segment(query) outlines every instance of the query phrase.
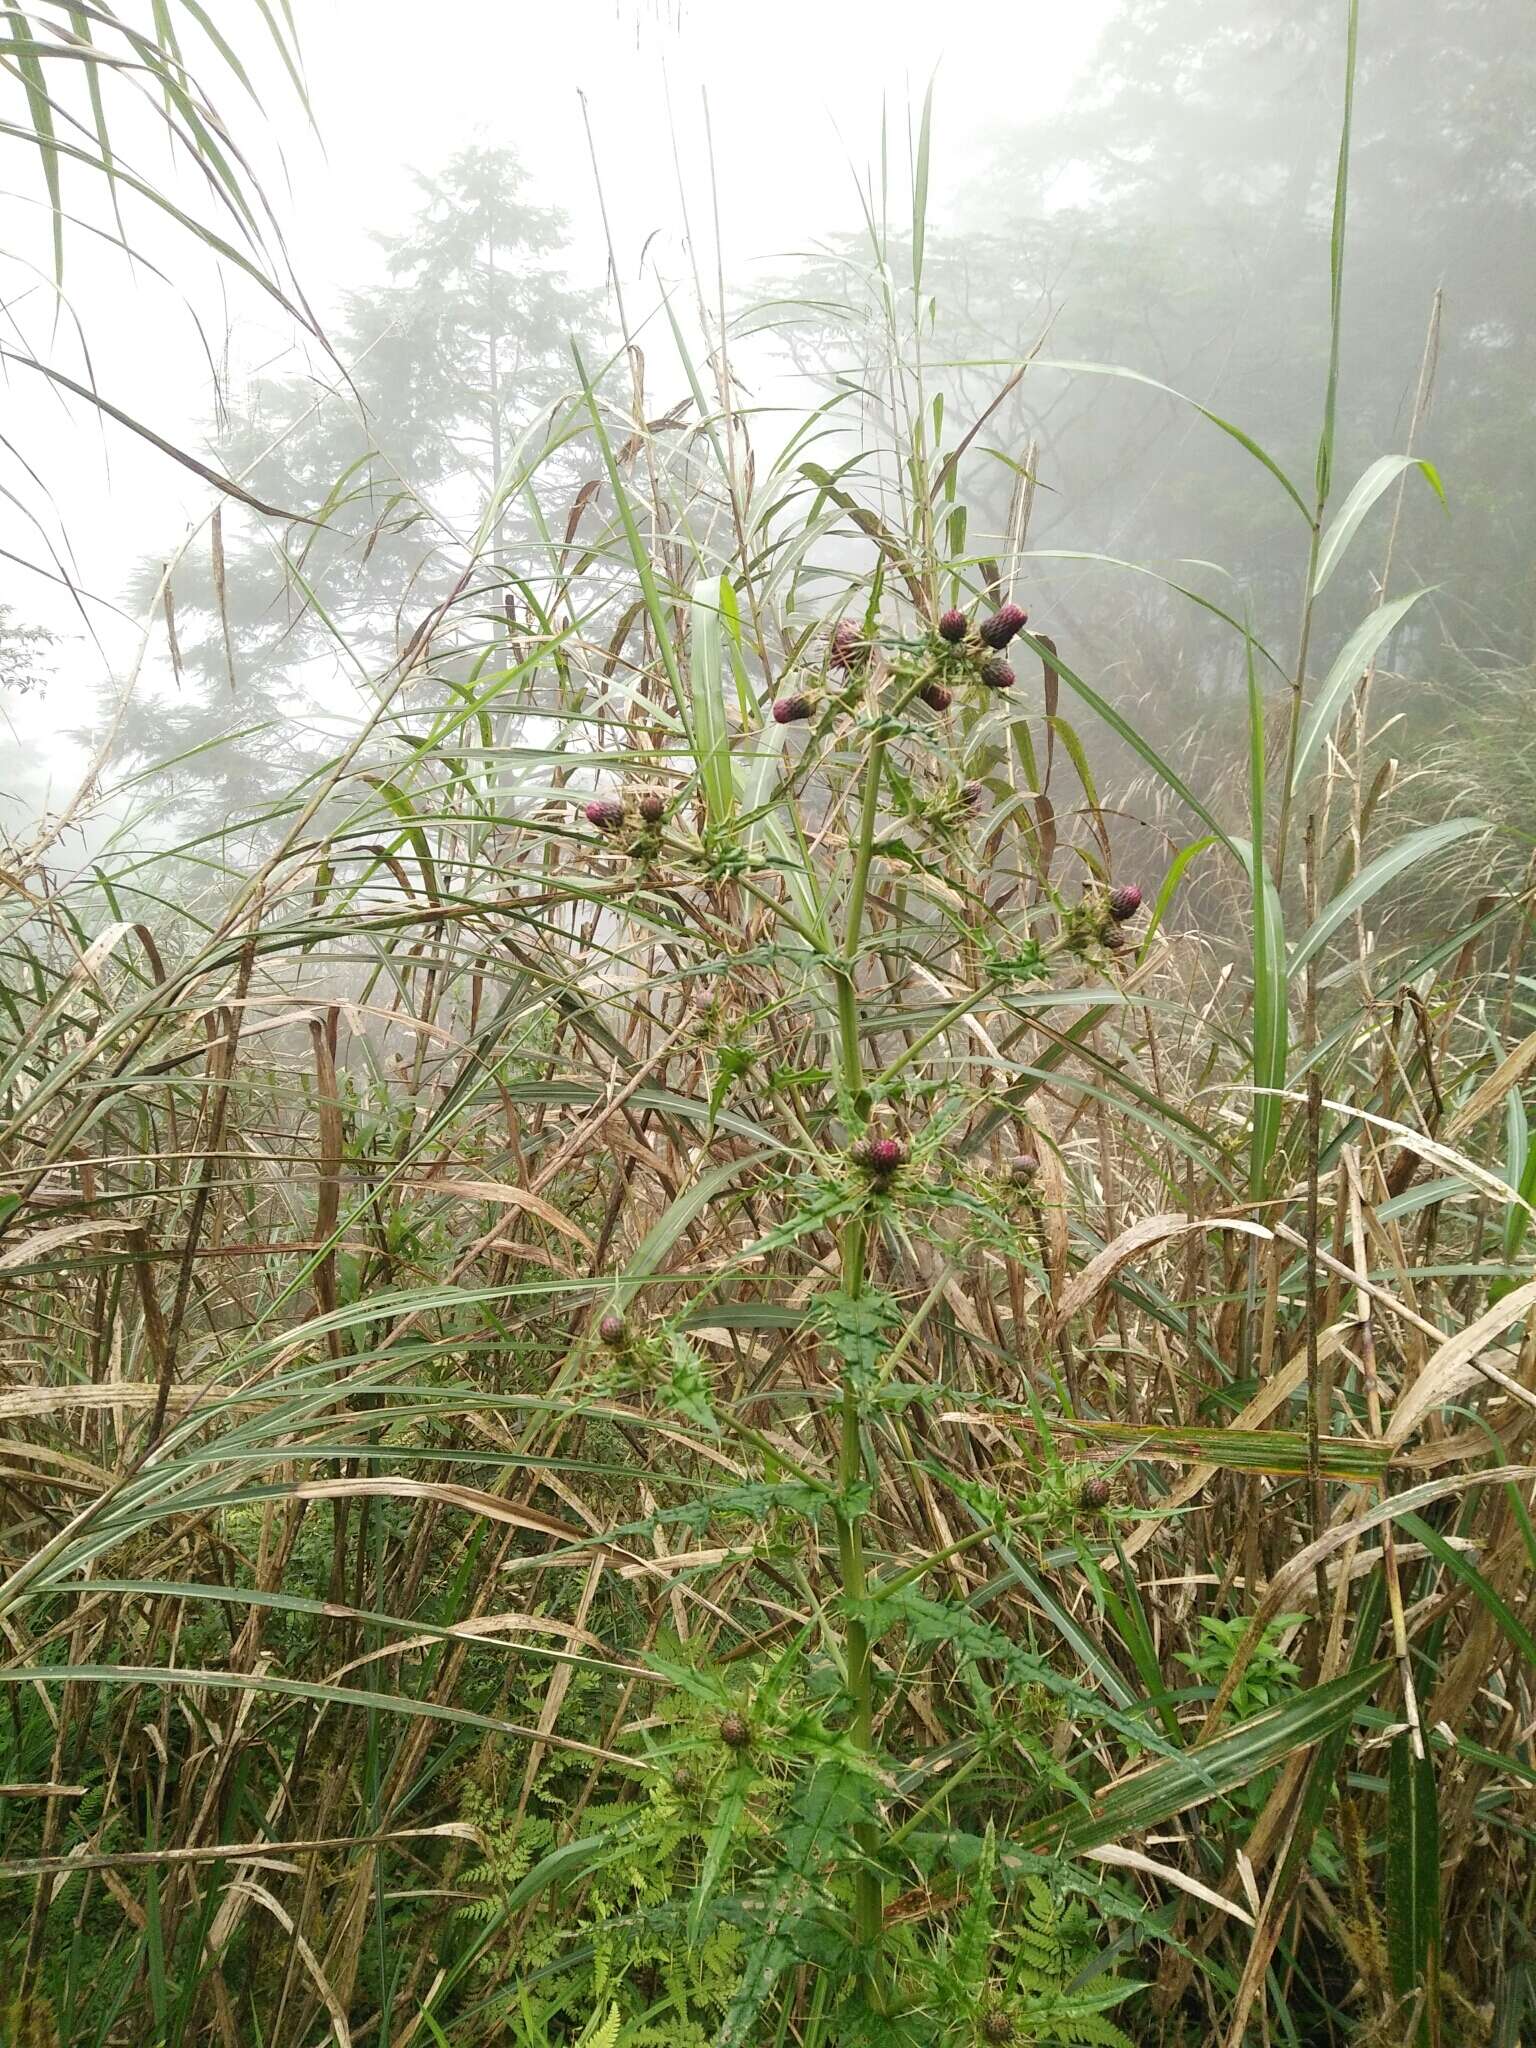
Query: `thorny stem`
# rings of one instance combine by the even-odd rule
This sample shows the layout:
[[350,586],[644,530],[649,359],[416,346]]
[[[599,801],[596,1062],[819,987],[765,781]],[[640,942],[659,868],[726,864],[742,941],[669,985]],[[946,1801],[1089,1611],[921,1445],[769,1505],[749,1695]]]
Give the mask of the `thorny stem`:
[[[842,1587],[846,1609],[845,1644],[848,1695],[852,1703],[852,1738],[860,1750],[873,1750],[874,1692],[868,1627],[862,1611],[867,1585],[860,1521],[851,1504],[862,1470],[860,1390],[846,1370],[842,1382],[839,1487],[836,1526]],[[865,768],[860,822],[845,916],[843,957],[835,966],[840,1065],[843,1084],[854,1114],[862,1121],[868,1113],[858,1018],[856,967],[866,902],[886,744],[884,728],[877,724]],[[876,1863],[878,1840],[874,1822],[864,1821],[855,1830],[862,1861],[855,1877],[855,1921],[859,1945],[869,1963],[883,1923],[883,1889]],[[859,1213],[844,1226],[841,1243],[841,1278],[844,1295],[857,1300],[866,1284],[867,1218]]]

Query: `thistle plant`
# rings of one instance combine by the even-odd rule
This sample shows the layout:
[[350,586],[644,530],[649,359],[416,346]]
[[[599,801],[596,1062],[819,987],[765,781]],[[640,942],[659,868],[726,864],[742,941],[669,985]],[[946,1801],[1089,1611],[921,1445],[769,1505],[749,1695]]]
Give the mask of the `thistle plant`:
[[[1242,607],[1196,605],[1252,714],[1247,778],[1197,789],[1096,685],[1036,573],[1020,469],[976,431],[1046,365],[937,360],[925,276],[928,112],[915,137],[910,222],[871,213],[868,273],[839,345],[880,352],[774,454],[755,446],[722,335],[675,328],[699,429],[678,446],[627,335],[502,466],[455,590],[378,676],[366,727],[277,812],[254,871],[204,840],[158,848],[106,831],[90,868],[67,867],[43,827],[5,857],[0,1103],[4,1665],[4,2014],[69,2043],[357,2040],[803,2048],[1335,2037],[1471,2038],[1484,1991],[1516,2040],[1525,1995],[1485,1963],[1528,1917],[1532,1403],[1527,912],[1521,887],[1491,896],[1453,937],[1415,933],[1395,886],[1483,828],[1457,817],[1394,839],[1340,737],[1380,621],[1312,673],[1316,594],[1407,465],[1369,470],[1332,516],[1331,413],[1316,490],[1304,495],[1251,437],[1196,409],[1296,511],[1302,637],[1288,660],[1257,643]],[[1145,781],[1106,795],[1092,762],[1106,730]],[[504,522],[531,503],[525,554],[510,571]],[[807,456],[814,429],[847,443],[836,474]],[[1194,875],[1226,914],[1190,927]]]

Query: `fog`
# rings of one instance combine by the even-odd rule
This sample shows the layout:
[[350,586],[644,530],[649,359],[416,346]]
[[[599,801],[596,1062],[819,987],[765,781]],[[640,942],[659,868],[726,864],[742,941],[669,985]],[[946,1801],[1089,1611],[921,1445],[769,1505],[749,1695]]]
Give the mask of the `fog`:
[[[527,176],[529,200],[565,215],[563,265],[577,284],[602,290],[608,275],[607,233],[642,329],[656,316],[658,275],[677,275],[688,199],[712,235],[715,206],[737,291],[819,237],[858,224],[856,179],[879,153],[882,119],[903,133],[932,68],[949,58],[957,117],[975,95],[966,81],[976,50],[1028,36],[1037,111],[1059,105],[1088,52],[1102,6],[1075,12],[966,0],[937,34],[929,11],[907,0],[882,9],[877,37],[866,5],[788,0],[765,40],[758,10],[735,1],[706,10],[588,0],[546,11],[471,0],[443,38],[423,38],[419,11],[398,0],[303,0],[297,22],[312,123],[276,58],[248,36],[264,119],[242,109],[241,140],[250,146],[297,284],[327,330],[349,292],[379,282],[378,235],[396,231],[420,198],[416,184],[467,146],[512,150]],[[7,692],[4,710],[32,760],[25,787],[36,802],[46,776],[57,792],[84,757],[61,730],[86,721],[106,667],[118,673],[136,658],[135,614],[123,595],[141,558],[168,555],[209,508],[209,492],[144,443],[77,403],[48,401],[12,370],[12,499],[4,505],[0,597],[17,619],[61,635],[52,656],[33,664],[49,681],[46,709]],[[15,148],[8,168],[5,245],[9,315],[48,359],[80,378],[88,358],[69,328],[77,317],[97,390],[170,442],[206,452],[221,399],[257,374],[337,374],[317,342],[239,276],[152,216],[135,221],[134,245],[165,264],[174,288],[80,234],[69,242],[63,326],[54,327],[46,192],[31,152]],[[152,172],[184,205],[197,206],[199,179],[169,156],[147,117],[134,126]],[[948,177],[980,162],[980,134],[955,120]],[[85,219],[109,227],[112,216],[80,179],[75,197]],[[85,595],[93,648],[63,574]]]
[[[6,182],[7,311],[16,348],[85,383],[167,442],[226,472],[276,379],[335,387],[390,330],[382,236],[410,241],[423,189],[465,151],[510,152],[526,179],[518,201],[559,212],[555,246],[522,260],[580,300],[589,350],[612,348],[622,315],[647,359],[647,402],[660,409],[685,394],[663,307],[702,276],[737,315],[756,297],[847,276],[861,239],[860,185],[903,184],[922,93],[935,81],[929,279],[936,305],[933,355],[985,366],[944,373],[957,419],[980,412],[1025,357],[1122,366],[1175,389],[1248,433],[1309,495],[1327,372],[1329,230],[1344,81],[1343,8],[1185,0],[1064,10],[965,0],[946,9],[830,3],[758,8],[589,1],[557,10],[469,4],[434,34],[415,9],[306,0],[296,20],[313,121],[271,47],[247,37],[253,96],[226,78],[225,112],[269,204],[273,272],[313,328],[159,214],[133,220],[134,263],[106,245],[111,209],[83,174],[65,177],[69,225],[61,301],[52,292],[49,209],[35,151],[12,145]],[[1457,691],[1482,686],[1517,724],[1535,601],[1529,504],[1533,427],[1526,345],[1533,283],[1530,17],[1518,0],[1365,9],[1356,102],[1338,406],[1338,495],[1377,457],[1408,449],[1434,459],[1449,509],[1416,477],[1387,498],[1322,613],[1330,646],[1383,591],[1432,587],[1384,662],[1419,766],[1455,739]],[[1220,734],[1240,663],[1208,615],[1168,592],[1164,576],[1253,621],[1285,668],[1307,531],[1271,475],[1192,407],[1125,380],[1034,366],[988,424],[1014,461],[1033,449],[1036,486],[1018,577],[1040,617],[1114,701],[1135,707],[1169,745],[1198,747]],[[213,692],[232,727],[297,706],[346,716],[345,664],[290,644],[248,704],[249,649],[231,666],[219,650],[174,676],[160,630],[140,635],[157,568],[195,533],[173,600],[194,612],[206,590],[209,487],[147,441],[10,363],[2,590],[15,663],[36,685],[0,691],[16,753],[6,783],[12,817],[59,805],[129,677],[136,707]],[[745,321],[732,370],[757,405],[787,401],[828,363],[812,321],[791,336]],[[271,606],[258,522],[232,506],[222,520],[237,637]],[[208,196],[144,110],[128,114],[118,144],[200,219]],[[547,366],[503,393],[509,423],[548,401],[561,335],[529,344]],[[1508,743],[1487,762],[1463,732],[1448,777],[1515,775]],[[390,416],[387,380],[369,391],[377,446],[418,430]],[[439,504],[472,525],[477,491],[466,470]],[[326,496],[320,449],[303,475],[316,504]],[[420,565],[396,550],[402,605]],[[128,767],[154,749],[130,719]],[[991,528],[1008,515],[1001,470]]]

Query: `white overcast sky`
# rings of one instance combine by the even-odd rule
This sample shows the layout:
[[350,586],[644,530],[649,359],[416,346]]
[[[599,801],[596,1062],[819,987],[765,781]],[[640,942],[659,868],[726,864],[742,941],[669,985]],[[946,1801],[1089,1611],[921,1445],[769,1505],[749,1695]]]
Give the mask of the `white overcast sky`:
[[[939,217],[989,139],[1059,105],[1091,53],[1111,0],[776,0],[467,0],[426,8],[417,0],[293,0],[318,137],[276,71],[261,79],[266,127],[226,77],[218,81],[218,103],[242,134],[281,150],[264,177],[301,285],[324,320],[344,288],[380,274],[370,231],[402,227],[416,206],[412,171],[431,171],[468,143],[510,144],[529,168],[533,199],[561,207],[572,220],[572,274],[601,282],[602,234],[577,88],[586,94],[621,271],[633,279],[648,236],[663,271],[681,271],[677,153],[695,234],[704,241],[712,208],[701,99],[708,91],[728,282],[750,290],[756,265],[858,222],[853,176],[878,158],[882,105],[890,123],[892,188],[905,184],[908,132],[931,74],[937,73],[932,211]],[[212,405],[209,367],[183,294],[213,347],[239,368],[297,360],[282,318],[190,256],[185,238],[169,234],[151,244],[178,290],[126,275],[122,260],[79,235],[69,243],[65,290],[88,335],[98,388],[172,440],[195,447]],[[6,396],[9,431],[50,491],[55,531],[67,531],[74,574],[87,589],[115,599],[131,566],[148,553],[168,554],[210,503],[206,489],[121,431],[55,404],[15,373]],[[59,801],[73,760],[60,732],[85,717],[106,673],[61,591],[0,561],[0,603],[69,634],[47,705],[10,706],[10,738],[22,747],[21,783],[36,801]],[[46,334],[46,211],[37,204],[35,169],[12,147],[0,168],[5,250],[36,256],[31,335]],[[251,0],[216,0],[218,24],[249,53],[261,31]],[[131,661],[136,636],[105,610],[96,615],[110,669]],[[37,558],[42,550],[14,516],[0,520],[0,543]],[[144,169],[164,178],[165,154],[146,143]],[[18,794],[16,774],[0,776],[0,790]],[[642,287],[629,312],[648,311]]]

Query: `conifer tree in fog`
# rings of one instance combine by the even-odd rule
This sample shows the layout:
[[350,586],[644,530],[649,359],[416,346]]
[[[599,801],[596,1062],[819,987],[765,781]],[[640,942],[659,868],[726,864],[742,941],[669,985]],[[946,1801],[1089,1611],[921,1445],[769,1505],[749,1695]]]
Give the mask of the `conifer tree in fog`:
[[[423,615],[454,583],[464,563],[463,547],[518,446],[572,381],[570,343],[595,325],[594,299],[568,286],[560,269],[563,216],[526,200],[524,175],[512,151],[476,148],[457,155],[437,176],[419,178],[421,205],[405,230],[379,236],[384,279],[349,294],[330,340],[345,370],[260,376],[232,397],[213,441],[221,465],[271,502],[325,514],[323,527],[290,529],[280,550],[270,528],[244,527],[227,512],[219,539],[176,566],[171,602],[177,675],[173,685],[133,706],[122,736],[127,757],[159,762],[181,757],[173,782],[190,824],[210,828],[291,793],[337,720],[355,716],[358,688],[385,667]],[[514,501],[498,526],[497,543],[466,603],[483,617],[502,608],[499,571],[513,567],[520,512]],[[150,603],[164,565],[144,561],[132,598]]]

